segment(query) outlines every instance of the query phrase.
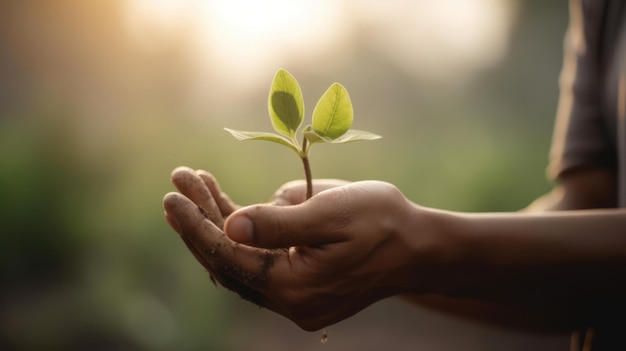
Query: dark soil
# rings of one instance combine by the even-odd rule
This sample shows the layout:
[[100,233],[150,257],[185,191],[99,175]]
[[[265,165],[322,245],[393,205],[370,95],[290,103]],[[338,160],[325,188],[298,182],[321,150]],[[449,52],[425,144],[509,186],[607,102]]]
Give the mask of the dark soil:
[[259,250],[260,255],[259,258],[261,260],[258,272],[251,272],[234,265],[223,257],[223,245],[218,245],[214,247],[205,248],[205,255],[212,257],[212,265],[218,273],[218,279],[223,286],[236,293],[243,299],[263,307],[264,296],[257,290],[263,288],[267,282],[267,272],[274,264],[275,258],[278,253],[268,250]]
[[[285,252],[282,250],[273,250],[261,249],[257,250],[259,262],[258,271],[252,272],[245,270],[226,259],[225,250],[229,250],[236,249],[237,244],[233,247],[226,244],[217,244],[214,246],[208,246],[203,248],[201,253],[210,264],[213,272],[209,272],[210,278],[212,282],[219,281],[221,285],[236,293],[243,299],[256,304],[262,307],[263,303],[264,297],[258,290],[264,287],[267,282],[267,271],[273,266],[277,256]],[[208,212],[198,205],[198,208],[205,218],[211,220]],[[222,232],[220,236],[226,236]]]

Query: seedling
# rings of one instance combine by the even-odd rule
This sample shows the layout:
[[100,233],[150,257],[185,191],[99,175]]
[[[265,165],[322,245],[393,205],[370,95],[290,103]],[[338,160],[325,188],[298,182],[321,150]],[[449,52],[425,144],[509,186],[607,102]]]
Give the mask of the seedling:
[[284,145],[296,152],[303,162],[307,186],[306,199],[312,197],[312,179],[309,161],[309,155],[312,145],[316,143],[325,143],[338,144],[363,140],[373,140],[381,138],[381,136],[365,131],[350,129],[353,121],[353,107],[347,91],[340,83],[333,83],[322,96],[317,103],[312,114],[312,124],[306,126],[301,133],[302,145],[298,141],[300,128],[304,118],[304,103],[301,88],[293,76],[282,68],[275,75],[271,87],[268,99],[268,106],[270,118],[274,129],[277,133],[263,132],[240,131],[224,128],[239,140],[265,140]]

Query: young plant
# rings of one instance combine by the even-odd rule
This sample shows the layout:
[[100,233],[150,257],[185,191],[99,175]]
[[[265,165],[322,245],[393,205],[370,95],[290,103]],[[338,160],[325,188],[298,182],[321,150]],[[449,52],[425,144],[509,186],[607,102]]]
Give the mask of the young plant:
[[239,140],[265,140],[284,145],[296,152],[303,162],[307,186],[307,199],[312,196],[312,179],[309,161],[309,155],[312,145],[316,143],[326,143],[337,144],[362,140],[373,140],[381,138],[381,136],[365,131],[350,129],[353,121],[353,110],[351,101],[346,89],[340,83],[333,83],[319,100],[312,113],[312,124],[305,127],[301,133],[302,144],[298,142],[300,128],[304,118],[304,103],[301,88],[293,76],[282,68],[275,75],[271,87],[268,100],[269,115],[274,129],[277,133],[244,131],[240,131],[224,128]]

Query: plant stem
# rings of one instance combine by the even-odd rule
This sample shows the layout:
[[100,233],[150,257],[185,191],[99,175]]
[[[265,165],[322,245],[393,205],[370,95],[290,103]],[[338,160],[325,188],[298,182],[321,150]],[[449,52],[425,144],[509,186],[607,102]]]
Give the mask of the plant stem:
[[306,180],[307,184],[307,188],[306,199],[308,199],[312,197],[312,178],[311,171],[308,158],[307,156],[303,156],[302,159],[304,167]]
[[310,146],[308,143],[308,139],[303,135],[302,152],[301,156],[304,167],[307,186],[307,190],[306,197],[307,200],[312,197],[312,178],[310,166],[308,158],[308,154]]

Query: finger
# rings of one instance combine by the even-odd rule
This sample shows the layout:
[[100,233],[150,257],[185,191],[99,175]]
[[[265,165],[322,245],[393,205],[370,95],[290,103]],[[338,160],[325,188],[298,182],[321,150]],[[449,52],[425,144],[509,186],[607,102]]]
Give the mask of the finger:
[[205,210],[204,215],[207,218],[220,228],[223,228],[224,219],[222,216],[221,211],[207,186],[200,176],[193,170],[187,167],[178,167],[172,172],[171,179],[178,190],[184,195],[191,200],[201,208]]
[[214,273],[212,268],[208,262],[201,256],[197,250],[186,237],[182,235],[182,231],[179,225],[172,215],[165,212],[165,217],[167,222],[179,235],[189,250],[200,264],[209,272],[211,280],[215,283],[215,281],[213,277]]
[[179,234],[181,234],[181,231],[179,226],[175,219],[166,212],[165,213],[164,215],[167,222],[171,228]]
[[[306,180],[296,180],[287,183],[280,187],[273,195],[271,199],[272,203],[279,206],[294,205],[302,203],[306,200]],[[338,186],[349,184],[349,182],[336,179],[315,179],[313,182],[313,195]]]
[[222,191],[219,184],[213,175],[206,171],[202,170],[195,171],[207,186],[212,195],[221,211],[222,216],[225,218],[229,215],[236,210],[241,207],[233,202],[227,194]]
[[295,205],[304,202],[306,199],[306,181],[302,180],[294,180],[286,183],[282,186],[275,192],[271,198],[271,202],[275,205],[282,206]]
[[174,229],[174,231],[180,235],[182,234],[182,231],[180,229],[180,225],[177,223],[175,218],[165,211],[165,219],[172,229]]
[[[216,276],[224,286],[241,294],[255,294],[244,289],[246,287],[258,290],[263,289],[272,276],[273,272],[279,262],[284,266],[286,257],[286,252],[279,250],[266,250],[238,244],[228,239],[220,229],[213,223],[205,218],[194,203],[179,193],[170,193],[165,196],[163,202],[168,215],[178,223],[182,236],[188,239],[202,259],[207,262],[213,271],[217,272]],[[254,295],[247,298],[252,299]]]
[[315,246],[339,242],[345,240],[344,229],[350,225],[350,219],[348,207],[343,206],[339,196],[329,196],[328,194],[323,197],[315,196],[302,204],[291,206],[256,205],[243,208],[231,214],[225,223],[225,232],[233,241],[264,248],[288,248],[294,246]]

